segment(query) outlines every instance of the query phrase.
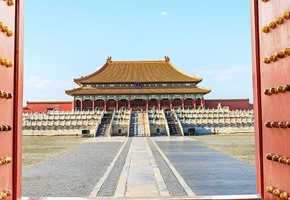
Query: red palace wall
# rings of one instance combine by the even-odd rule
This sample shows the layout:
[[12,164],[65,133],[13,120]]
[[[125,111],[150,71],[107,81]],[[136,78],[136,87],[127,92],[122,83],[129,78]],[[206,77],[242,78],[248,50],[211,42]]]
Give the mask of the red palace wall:
[[205,100],[205,108],[211,108],[209,109],[216,108],[217,108],[220,102],[221,107],[228,106],[229,106],[230,110],[242,109],[243,110],[249,110],[253,109],[253,104],[251,104],[249,103],[249,99],[211,99],[209,100]]
[[46,112],[49,110],[57,110],[57,107],[59,111],[72,111],[72,101],[53,101],[51,102],[28,102],[26,103],[26,107],[23,108],[23,112]]

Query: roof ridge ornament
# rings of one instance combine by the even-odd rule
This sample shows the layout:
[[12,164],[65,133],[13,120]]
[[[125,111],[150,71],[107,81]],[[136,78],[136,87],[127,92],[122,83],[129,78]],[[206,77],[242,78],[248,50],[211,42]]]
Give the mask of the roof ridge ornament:
[[107,63],[111,63],[112,61],[112,57],[110,55],[106,60]]
[[169,62],[170,60],[169,56],[164,56],[165,60],[165,62]]

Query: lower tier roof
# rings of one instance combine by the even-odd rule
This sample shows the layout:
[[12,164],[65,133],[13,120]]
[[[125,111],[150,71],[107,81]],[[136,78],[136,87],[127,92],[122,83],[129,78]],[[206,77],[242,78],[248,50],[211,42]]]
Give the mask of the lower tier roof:
[[210,89],[199,87],[174,87],[154,88],[124,88],[100,88],[84,87],[80,87],[75,89],[65,91],[65,93],[72,96],[77,95],[115,95],[136,94],[134,95],[141,94],[206,94],[208,93],[212,90]]

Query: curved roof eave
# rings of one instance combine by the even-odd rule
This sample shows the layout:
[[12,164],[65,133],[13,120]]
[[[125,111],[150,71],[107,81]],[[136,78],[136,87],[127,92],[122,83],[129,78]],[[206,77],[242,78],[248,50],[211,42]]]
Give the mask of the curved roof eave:
[[65,90],[65,93],[68,95],[72,96],[75,94],[71,94],[76,91],[81,90],[83,89],[82,85],[81,87],[72,89],[70,90]]
[[74,79],[74,82],[79,85],[81,86],[81,84],[82,86],[81,81],[87,79],[100,73],[104,70],[105,70],[108,65],[109,62],[112,62],[107,60],[107,62],[100,68],[96,71],[90,74],[89,75]]
[[169,61],[169,63],[171,66],[172,67],[179,73],[183,74],[185,76],[192,78],[197,79],[197,82],[195,83],[199,83],[204,79],[202,78],[197,76],[189,75],[183,72],[176,67]]

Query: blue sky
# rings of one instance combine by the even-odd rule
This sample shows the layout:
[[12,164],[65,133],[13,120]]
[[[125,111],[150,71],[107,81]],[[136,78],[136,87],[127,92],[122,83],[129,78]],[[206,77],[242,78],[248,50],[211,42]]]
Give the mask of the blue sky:
[[212,89],[211,93],[205,96],[206,99],[223,98],[248,98],[252,99],[250,24],[250,14],[249,1],[241,0],[236,1],[230,0],[221,0],[217,1],[209,0],[128,0],[83,0],[79,1],[65,0],[25,0],[25,48],[24,57],[25,61],[24,86],[24,101],[72,100],[64,91],[77,86],[72,79],[90,74],[105,63],[107,57],[112,55],[112,60],[163,60],[165,55],[169,56],[172,64],[187,74],[203,77],[203,81],[198,85]]

